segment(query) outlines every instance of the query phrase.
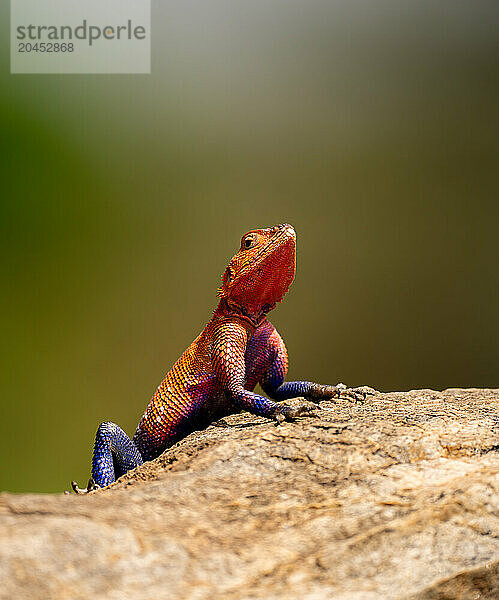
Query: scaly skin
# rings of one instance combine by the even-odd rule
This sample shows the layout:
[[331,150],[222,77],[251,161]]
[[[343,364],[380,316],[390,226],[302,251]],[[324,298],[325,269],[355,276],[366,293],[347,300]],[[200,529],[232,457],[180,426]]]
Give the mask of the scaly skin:
[[[296,238],[294,230],[290,225],[279,225],[273,228],[253,230],[243,236],[240,249],[226,268],[219,291],[220,302],[208,324],[172,367],[157,389],[142,417],[132,440],[114,423],[103,423],[98,428],[94,450],[92,476],[87,490],[80,490],[74,481],[73,489],[78,492],[86,492],[98,486],[106,486],[130,469],[161,454],[165,449],[194,430],[199,429],[224,416],[244,410],[279,421],[294,418],[310,411],[310,404],[303,403],[294,408],[275,402],[300,396],[314,402],[341,396],[362,399],[371,388],[348,389],[342,384],[331,386],[302,381],[284,382],[288,367],[287,351],[282,339],[265,315],[283,298],[294,278]],[[252,391],[258,382],[272,400]]]

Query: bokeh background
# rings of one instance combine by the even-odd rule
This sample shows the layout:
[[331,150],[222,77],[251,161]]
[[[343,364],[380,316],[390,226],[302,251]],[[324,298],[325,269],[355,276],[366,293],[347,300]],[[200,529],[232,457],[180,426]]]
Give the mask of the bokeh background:
[[1,159],[2,330],[0,443],[2,460],[0,490],[53,492],[68,489],[70,480],[87,481],[95,428],[103,420],[113,420],[132,434],[145,406],[166,371],[211,317],[221,273],[245,230],[285,222],[293,223],[298,233],[298,271],[290,293],[271,318],[286,339],[291,359],[290,377],[353,385],[368,384],[382,390],[499,385],[498,170],[498,44],[499,6],[497,2],[251,0],[179,1],[153,1],[152,75],[9,75],[8,3],[0,7],[3,26],[0,81]]

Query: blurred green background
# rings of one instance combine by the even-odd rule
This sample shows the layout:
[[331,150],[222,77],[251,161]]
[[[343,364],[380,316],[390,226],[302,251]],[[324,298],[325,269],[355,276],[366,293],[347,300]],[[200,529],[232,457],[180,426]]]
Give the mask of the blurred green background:
[[498,45],[499,6],[497,2],[376,2],[256,1],[168,2],[153,2],[152,75],[49,76],[9,75],[8,3],[0,9],[3,26],[0,106],[2,157],[1,245],[2,257],[1,490],[60,492],[74,479],[87,481],[95,430],[100,421],[114,420],[132,435],[148,400],[172,363],[205,325],[215,305],[220,276],[246,230],[290,221],[298,233],[298,271],[290,293],[271,317],[286,340],[291,360],[290,377],[353,385],[368,384],[382,390],[498,385],[498,217]]

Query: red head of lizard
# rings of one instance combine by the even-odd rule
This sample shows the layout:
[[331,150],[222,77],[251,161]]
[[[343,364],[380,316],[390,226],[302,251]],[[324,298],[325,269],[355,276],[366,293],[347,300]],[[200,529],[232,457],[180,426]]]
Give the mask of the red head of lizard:
[[296,235],[292,225],[284,224],[270,228],[253,230],[248,232],[242,237],[240,250],[230,261],[222,278],[222,285],[219,291],[219,296],[227,302],[228,307],[247,316],[252,320],[257,321],[280,301],[288,290],[294,278],[296,261]]

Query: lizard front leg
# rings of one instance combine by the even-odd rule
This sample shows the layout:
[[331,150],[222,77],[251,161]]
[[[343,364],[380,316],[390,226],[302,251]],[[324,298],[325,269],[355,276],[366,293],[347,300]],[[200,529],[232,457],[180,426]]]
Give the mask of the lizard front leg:
[[295,408],[280,404],[244,388],[246,371],[245,360],[245,352],[248,339],[248,332],[245,326],[240,321],[228,320],[219,324],[214,333],[212,342],[211,355],[212,365],[219,383],[226,396],[235,405],[254,414],[274,419],[279,422],[286,419],[291,419],[310,412],[311,406],[304,403]]
[[355,388],[349,388],[341,383],[334,385],[323,385],[308,381],[299,381],[285,382],[288,366],[288,359],[287,352],[284,342],[275,328],[267,340],[269,355],[274,357],[272,363],[264,374],[260,382],[263,390],[272,398],[279,401],[301,396],[316,403],[325,400],[336,398],[363,402],[367,396],[375,393],[374,389],[366,386]]

